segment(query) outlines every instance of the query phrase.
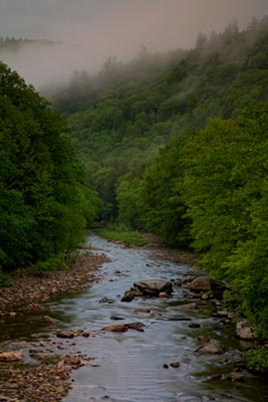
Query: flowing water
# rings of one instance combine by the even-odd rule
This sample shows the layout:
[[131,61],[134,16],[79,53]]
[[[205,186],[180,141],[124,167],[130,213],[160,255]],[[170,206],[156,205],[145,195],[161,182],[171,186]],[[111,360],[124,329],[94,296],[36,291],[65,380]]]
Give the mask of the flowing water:
[[[76,337],[76,350],[91,357],[96,357],[96,367],[84,366],[73,373],[74,387],[63,401],[68,402],[110,401],[119,402],[148,402],[243,401],[268,401],[268,388],[263,380],[247,374],[245,382],[239,383],[227,381],[217,381],[209,379],[212,375],[232,370],[237,362],[241,360],[240,344],[233,336],[232,329],[224,326],[217,317],[212,316],[213,306],[208,302],[202,302],[198,299],[191,299],[184,288],[175,286],[173,297],[169,299],[157,298],[137,298],[128,304],[120,301],[124,292],[131,287],[134,282],[149,278],[156,278],[168,280],[178,280],[193,274],[188,266],[153,258],[150,250],[138,249],[128,249],[91,234],[89,244],[107,255],[111,261],[102,266],[100,270],[101,281],[92,288],[74,295],[58,298],[48,303],[48,308],[65,323],[61,326],[67,330],[82,329],[89,332],[96,331],[97,336],[88,338]],[[227,348],[227,352],[222,356],[217,355],[211,356],[195,353],[200,344],[197,338],[200,334],[218,341]],[[127,323],[140,321],[145,325],[143,333],[131,330],[125,333],[99,333],[102,327],[116,323]],[[36,338],[49,329],[44,328],[38,331],[33,324],[31,330]],[[179,368],[163,368],[173,362],[179,362]],[[152,314],[135,311],[141,308],[150,308]],[[186,305],[193,302],[197,303],[197,309],[190,309]],[[233,363],[224,365],[219,362],[223,357]],[[190,323],[200,324],[200,328],[189,328]],[[111,321],[112,316],[121,317],[122,321]],[[104,297],[108,299],[108,303],[99,303]]]

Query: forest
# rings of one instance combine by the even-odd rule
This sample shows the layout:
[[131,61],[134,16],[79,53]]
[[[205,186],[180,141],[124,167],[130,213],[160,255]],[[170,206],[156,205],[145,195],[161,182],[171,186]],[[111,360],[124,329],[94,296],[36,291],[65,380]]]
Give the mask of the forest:
[[236,22],[230,23],[222,33],[199,34],[194,49],[153,54],[143,46],[135,59],[125,64],[110,56],[97,75],[92,76],[85,71],[75,71],[65,88],[44,88],[42,92],[51,100],[52,107],[4,64],[0,64],[0,165],[1,204],[0,217],[0,266],[4,269],[32,264],[43,267],[57,265],[68,251],[76,247],[82,239],[85,227],[113,222],[126,230],[148,231],[156,234],[172,246],[195,251],[198,255],[198,263],[212,278],[227,282],[230,288],[225,294],[225,302],[257,326],[258,337],[268,338],[268,159],[268,16],[259,21],[254,19],[241,31]]
[[58,93],[51,94],[54,107],[65,114],[70,128],[70,138],[77,154],[86,167],[87,185],[99,194],[99,222],[115,221],[121,228],[150,231],[157,234],[170,244],[183,248],[195,250],[199,256],[198,263],[214,278],[227,281],[230,285],[230,291],[226,293],[226,302],[238,309],[247,318],[257,323],[260,336],[268,336],[268,319],[267,214],[267,182],[268,52],[268,17],[260,21],[253,19],[245,30],[240,30],[236,22],[229,24],[223,33],[200,34],[197,39],[195,49],[187,51],[180,50],[163,54],[152,54],[144,47],[135,59],[125,65],[114,58],[109,58],[97,76],[91,78],[86,71],[74,72],[68,86]]
[[28,265],[34,265],[38,269],[49,269],[64,265],[65,255],[76,247],[83,238],[87,215],[90,208],[85,185],[84,170],[74,153],[67,137],[67,128],[64,121],[57,112],[52,111],[47,101],[39,96],[33,88],[26,85],[16,72],[12,72],[5,64],[1,63],[0,68],[0,203],[0,269],[9,270],[15,267],[24,267]]

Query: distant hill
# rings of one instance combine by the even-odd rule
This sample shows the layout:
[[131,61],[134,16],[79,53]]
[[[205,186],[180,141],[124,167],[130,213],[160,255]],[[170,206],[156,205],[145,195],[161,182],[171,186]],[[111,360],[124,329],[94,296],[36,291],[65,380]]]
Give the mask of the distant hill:
[[103,214],[107,218],[117,216],[118,206],[116,199],[116,190],[120,177],[128,172],[139,178],[158,154],[159,150],[188,127],[193,126],[197,129],[203,129],[211,117],[226,119],[237,117],[246,105],[268,100],[268,18],[258,21],[253,18],[246,29],[240,30],[236,22],[229,24],[221,34],[212,33],[209,37],[202,33],[198,36],[195,49],[187,51],[180,50],[163,54],[152,54],[144,48],[137,58],[126,64],[120,62],[114,58],[109,58],[97,76],[92,77],[85,71],[75,71],[68,86],[50,94],[54,107],[65,114],[71,130],[70,137],[78,155],[88,167],[91,173],[93,186],[99,191],[105,206]]
[[31,45],[35,44],[45,46],[49,46],[63,44],[63,42],[61,41],[54,41],[43,39],[37,39],[39,40],[33,39],[24,38],[4,37],[0,37],[0,54],[1,56],[1,51],[6,50],[15,52],[21,49],[22,47]]

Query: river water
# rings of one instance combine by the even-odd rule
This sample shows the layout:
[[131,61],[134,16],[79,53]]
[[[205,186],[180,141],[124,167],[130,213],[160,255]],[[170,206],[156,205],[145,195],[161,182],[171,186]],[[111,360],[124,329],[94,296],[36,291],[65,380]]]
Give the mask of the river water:
[[[73,388],[63,402],[111,401],[116,402],[148,402],[243,401],[268,401],[268,387],[264,381],[247,373],[245,381],[240,383],[229,381],[218,381],[209,379],[213,374],[231,372],[241,359],[241,344],[234,338],[232,329],[222,324],[218,318],[212,315],[213,308],[212,304],[195,299],[182,287],[176,287],[172,299],[154,298],[137,298],[129,303],[122,303],[120,300],[125,291],[131,287],[134,282],[144,279],[155,278],[170,280],[178,280],[193,274],[188,266],[154,258],[151,250],[141,249],[128,249],[90,234],[88,244],[109,257],[110,261],[100,268],[101,281],[90,289],[71,296],[60,297],[48,303],[48,309],[53,311],[54,315],[62,320],[62,328],[68,330],[82,330],[96,333],[96,337],[76,338],[76,351],[96,358],[94,367],[85,366],[73,372]],[[223,356],[215,355],[211,356],[195,353],[200,345],[198,338],[202,334],[228,348]],[[127,323],[140,321],[145,325],[143,333],[131,330],[125,333],[99,333],[102,327],[118,323]],[[163,368],[173,362],[179,362],[179,368]],[[150,308],[151,314],[135,311],[141,308]],[[197,310],[190,309],[189,303],[197,302]],[[111,316],[121,316],[122,321],[111,321]],[[191,323],[200,324],[200,328],[188,328]],[[108,303],[99,303],[104,297],[108,299]],[[221,364],[223,358],[233,363]]]

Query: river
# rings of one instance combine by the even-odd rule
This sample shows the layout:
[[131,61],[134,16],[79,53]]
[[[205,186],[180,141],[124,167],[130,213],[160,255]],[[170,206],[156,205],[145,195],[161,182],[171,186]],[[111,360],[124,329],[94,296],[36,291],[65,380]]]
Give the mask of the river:
[[[241,401],[245,402],[254,401],[259,402],[268,401],[268,388],[264,381],[246,372],[244,382],[212,380],[211,376],[232,371],[241,362],[241,347],[246,346],[235,339],[232,328],[223,324],[219,317],[213,316],[213,303],[197,299],[181,286],[174,287],[173,297],[168,299],[158,298],[137,298],[128,304],[120,301],[125,291],[131,287],[133,283],[143,279],[154,278],[178,281],[190,275],[197,275],[188,266],[152,257],[152,250],[142,249],[130,249],[107,241],[95,235],[90,235],[87,243],[99,252],[106,254],[111,261],[101,267],[99,273],[101,280],[89,290],[72,295],[61,296],[47,303],[48,309],[63,322],[62,326],[64,330],[80,330],[96,332],[96,336],[88,338],[80,337],[76,339],[75,349],[81,353],[96,358],[95,367],[85,366],[73,372],[73,388],[63,402],[111,401],[116,402],[150,402]],[[228,349],[224,355],[201,355],[195,351],[200,347],[199,335],[219,342]],[[125,333],[100,333],[101,328],[116,323],[128,323],[138,321],[144,324],[144,333],[131,330]],[[32,326],[31,331],[35,332],[35,338],[49,332],[48,328],[41,330]],[[151,313],[136,311],[142,308],[149,308]],[[121,317],[122,321],[111,321],[112,316]],[[194,329],[188,326],[193,323],[201,326]],[[173,368],[169,364],[179,362],[179,367]],[[197,304],[196,310],[189,308],[193,302]],[[108,302],[100,303],[104,297]]]

